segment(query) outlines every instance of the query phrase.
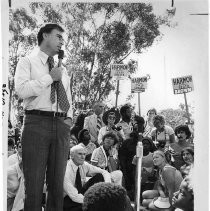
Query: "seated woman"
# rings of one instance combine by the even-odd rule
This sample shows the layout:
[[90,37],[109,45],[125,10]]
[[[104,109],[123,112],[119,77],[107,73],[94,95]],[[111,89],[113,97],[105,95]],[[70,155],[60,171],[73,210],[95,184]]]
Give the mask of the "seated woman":
[[118,137],[119,141],[123,142],[122,141],[126,138],[125,137],[124,133],[121,127],[117,127],[115,126],[120,120],[120,115],[119,110],[115,108],[111,108],[111,109],[105,112],[104,113],[102,118],[104,123],[107,126],[102,127],[99,131],[98,138],[98,144],[100,145],[102,143],[102,139],[105,134],[109,132],[111,132],[115,133]]
[[106,170],[111,173],[111,178],[113,183],[121,185],[122,183],[122,173],[120,170],[116,170],[118,169],[118,153],[115,147],[114,146],[118,141],[117,137],[114,133],[110,132],[109,132],[105,134],[102,139],[102,145],[94,150],[91,157],[91,164]]
[[[155,188],[151,190],[144,191],[142,195],[143,199],[142,205],[149,208],[149,210],[154,211],[161,211],[159,210],[170,211],[174,209],[171,206],[171,204],[174,191],[175,192],[178,190],[181,183],[182,179],[181,173],[175,168],[173,166],[169,165],[165,155],[163,151],[159,150],[158,150],[154,152],[153,157],[153,161],[154,165],[158,167],[158,181]],[[157,201],[165,201],[164,206],[162,207],[158,206],[156,202]],[[162,202],[158,204],[163,204]]]
[[192,147],[193,149],[193,144],[192,144],[188,141],[189,137],[190,139],[191,133],[187,125],[180,125],[175,128],[175,134],[177,137],[178,141],[171,144],[170,143],[170,147],[174,152],[173,158],[174,158],[173,166],[179,170],[182,165],[184,165],[184,162],[181,156],[181,151],[186,147]]
[[173,197],[172,199],[172,203],[173,207],[178,208],[174,210],[177,211],[194,211],[194,195],[192,182],[190,177],[188,175],[182,182],[180,186],[179,191],[175,192]]
[[78,145],[83,146],[86,150],[86,155],[85,160],[88,162],[90,162],[91,157],[93,152],[96,148],[96,145],[92,142],[90,140],[91,138],[88,130],[86,129],[82,129],[79,133],[78,135],[79,143]]
[[189,173],[192,167],[193,167],[194,159],[194,151],[191,147],[188,147],[184,148],[181,152],[181,156],[185,164],[182,167],[181,165],[180,171],[182,175],[183,179],[184,178],[189,175]]
[[151,133],[152,139],[156,145],[158,149],[164,150],[165,147],[166,149],[169,145],[170,144],[175,142],[175,138],[174,131],[170,126],[166,125],[165,124],[165,120],[164,116],[160,115],[157,115],[153,117],[153,121],[154,127]]

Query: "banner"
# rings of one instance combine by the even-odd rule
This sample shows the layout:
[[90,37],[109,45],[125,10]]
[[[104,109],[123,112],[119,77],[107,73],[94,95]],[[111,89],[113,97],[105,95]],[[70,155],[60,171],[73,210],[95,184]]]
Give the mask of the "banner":
[[121,80],[127,78],[128,76],[128,65],[122,64],[111,64],[111,75],[112,77],[116,77],[117,80]]
[[147,77],[141,77],[137,78],[132,78],[131,81],[131,93],[145,92],[145,90],[147,87]]
[[192,77],[190,74],[189,76],[187,76],[176,78],[172,78],[172,80],[173,90],[174,94],[181,94],[190,92],[194,90],[193,82]]

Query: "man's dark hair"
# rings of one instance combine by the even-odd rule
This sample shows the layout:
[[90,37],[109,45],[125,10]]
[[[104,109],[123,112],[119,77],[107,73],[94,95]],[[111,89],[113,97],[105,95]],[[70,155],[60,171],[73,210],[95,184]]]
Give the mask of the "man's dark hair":
[[87,129],[83,129],[79,131],[78,136],[78,141],[79,143],[83,143],[84,141],[84,132],[87,132],[85,131],[89,132]]
[[121,116],[124,116],[127,110],[131,108],[130,107],[129,105],[124,105],[120,108],[120,112]]
[[188,126],[186,125],[180,125],[176,127],[175,129],[175,133],[176,137],[177,135],[180,131],[184,131],[185,132],[187,137],[185,138],[188,139],[189,139],[191,135],[191,132]]
[[50,32],[54,29],[56,29],[61,32],[64,32],[64,29],[60,26],[57,24],[46,24],[45,26],[41,27],[38,33],[37,37],[38,41],[38,45],[40,46],[43,40],[43,33],[52,33]]
[[134,116],[134,121],[136,121],[138,125],[138,131],[137,132],[143,133],[144,131],[144,122],[145,124],[144,118],[137,115]]
[[126,191],[122,186],[116,185],[112,183],[109,183],[101,182],[94,185],[87,190],[84,196],[84,202],[82,207],[83,211],[123,211],[127,210],[128,202]]
[[116,133],[110,132],[106,133],[102,138],[103,143],[105,139],[105,138],[109,137],[113,139],[114,141],[114,146],[118,141],[118,137],[114,134]]

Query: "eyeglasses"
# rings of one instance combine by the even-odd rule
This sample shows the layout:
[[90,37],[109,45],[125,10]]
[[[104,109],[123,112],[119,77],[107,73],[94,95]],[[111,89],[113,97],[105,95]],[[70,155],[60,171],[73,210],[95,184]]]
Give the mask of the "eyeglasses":
[[115,120],[117,118],[110,116],[109,115],[108,119],[113,120]]

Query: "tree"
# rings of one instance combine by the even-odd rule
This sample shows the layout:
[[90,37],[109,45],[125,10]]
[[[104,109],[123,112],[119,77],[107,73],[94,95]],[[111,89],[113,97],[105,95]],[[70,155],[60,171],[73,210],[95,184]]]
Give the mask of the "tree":
[[[28,15],[25,9],[21,8],[22,9],[16,9],[14,12],[11,8],[10,10],[9,17],[9,30],[10,34],[9,47],[9,70],[10,98],[9,107],[10,107],[9,111],[11,112],[11,105],[13,105],[13,109],[17,110],[17,117],[19,117],[20,107],[22,100],[18,99],[17,95],[14,92],[14,76],[16,71],[16,67],[20,57],[31,51],[36,42],[36,37],[34,29],[35,29],[36,25],[35,19]],[[10,118],[10,113],[9,116]]]
[[[67,66],[71,79],[73,102],[82,109],[89,109],[95,101],[106,99],[111,90],[115,90],[115,82],[111,79],[109,65],[112,63],[124,63],[126,58],[133,53],[141,53],[155,42],[157,38],[162,36],[159,30],[159,26],[168,22],[167,18],[162,19],[154,14],[152,5],[144,3],[125,3],[121,4],[117,3],[57,3],[55,4],[34,2],[30,4],[30,9],[34,17],[39,16],[43,17],[42,21],[37,17],[37,23],[54,22],[65,26],[67,34],[67,38],[65,44],[66,57],[63,63]],[[129,67],[130,74],[135,72],[135,63],[130,62]],[[35,44],[28,42],[31,47]],[[38,23],[35,27],[34,28],[38,27]]]
[[186,120],[187,120],[186,113],[184,110],[180,109],[176,109],[168,108],[170,109],[165,109],[160,111],[159,114],[163,115],[165,118],[166,125],[170,125],[174,130],[176,126],[183,124],[185,124]]

